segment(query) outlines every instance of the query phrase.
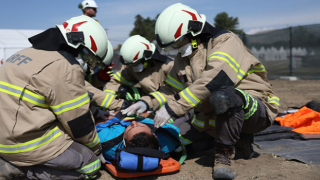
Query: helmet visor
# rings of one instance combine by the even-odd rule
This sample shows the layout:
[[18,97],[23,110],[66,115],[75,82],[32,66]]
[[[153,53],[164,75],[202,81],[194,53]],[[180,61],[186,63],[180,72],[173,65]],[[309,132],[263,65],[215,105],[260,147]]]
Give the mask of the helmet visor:
[[182,45],[185,41],[186,40],[186,36],[185,35],[179,38],[179,39],[167,46],[163,48],[165,50],[163,51],[168,51],[173,49],[177,49],[182,46]]
[[99,67],[99,69],[103,69],[106,68],[106,64],[104,64],[102,59],[99,57],[93,54],[91,51],[84,47],[83,47],[81,48],[80,49],[80,55],[83,60],[89,65],[91,69],[93,69],[97,67]]

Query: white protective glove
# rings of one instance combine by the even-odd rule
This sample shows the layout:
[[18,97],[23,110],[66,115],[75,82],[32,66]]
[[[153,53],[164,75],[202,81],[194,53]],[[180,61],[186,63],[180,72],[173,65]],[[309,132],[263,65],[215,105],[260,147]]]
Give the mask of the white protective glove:
[[122,114],[125,115],[127,114],[127,116],[134,114],[137,114],[138,115],[146,111],[147,110],[147,106],[144,102],[140,101],[138,101],[138,102],[128,107],[127,109],[121,110]]
[[105,120],[107,119],[109,115],[115,116],[114,111],[107,111],[99,110],[98,114],[94,117],[98,119],[100,119],[98,118]]
[[102,153],[97,157],[100,159],[101,163],[105,164],[106,162],[105,158],[104,158]]
[[158,128],[166,124],[164,123],[168,123],[167,122],[171,117],[171,116],[166,109],[165,106],[162,106],[156,113],[154,120],[154,124],[155,128]]

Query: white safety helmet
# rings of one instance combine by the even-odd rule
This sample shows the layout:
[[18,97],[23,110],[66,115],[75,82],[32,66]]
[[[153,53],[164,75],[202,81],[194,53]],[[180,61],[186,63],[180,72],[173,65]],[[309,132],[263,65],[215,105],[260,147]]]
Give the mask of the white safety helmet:
[[88,63],[91,68],[94,68],[98,66],[103,69],[106,66],[102,62],[106,61],[107,62],[106,58],[108,50],[108,40],[106,32],[98,22],[87,16],[83,15],[81,16],[75,17],[68,20],[61,25],[55,25],[60,30],[68,45],[69,46],[75,49],[78,49],[80,54],[85,62]]
[[93,8],[98,8],[98,7],[95,1],[93,0],[85,0],[81,3],[80,3],[78,7],[83,10],[88,7]]
[[147,39],[139,35],[134,35],[129,38],[125,41],[121,47],[120,52],[120,59],[121,63],[127,65],[136,63],[149,60],[152,56],[155,51],[156,48],[154,44],[149,42]]
[[108,42],[108,51],[106,56],[104,60],[103,59],[103,63],[107,66],[110,65],[111,62],[113,58],[114,53],[113,48],[109,40]]
[[185,35],[189,33],[193,36],[197,36],[201,33],[206,21],[206,16],[202,14],[201,15],[195,10],[187,6],[180,3],[176,3],[168,7],[163,11],[161,13],[157,19],[156,22],[155,28],[156,40],[159,46],[163,48],[170,46],[177,46],[181,44],[185,38],[184,34]]

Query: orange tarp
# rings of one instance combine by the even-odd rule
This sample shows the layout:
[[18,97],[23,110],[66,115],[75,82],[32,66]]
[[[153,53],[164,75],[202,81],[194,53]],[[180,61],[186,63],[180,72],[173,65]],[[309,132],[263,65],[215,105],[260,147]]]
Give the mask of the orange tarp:
[[320,134],[320,113],[306,107],[303,107],[298,111],[294,113],[285,115],[281,117],[276,117],[275,120],[280,122],[280,126],[294,127],[293,131],[303,134]]

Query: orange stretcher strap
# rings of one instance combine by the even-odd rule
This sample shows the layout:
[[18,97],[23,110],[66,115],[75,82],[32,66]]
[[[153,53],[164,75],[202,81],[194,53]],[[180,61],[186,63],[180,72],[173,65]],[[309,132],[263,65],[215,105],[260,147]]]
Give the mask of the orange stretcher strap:
[[179,170],[181,166],[179,162],[171,158],[170,158],[166,160],[161,159],[159,167],[156,170],[152,172],[135,172],[137,173],[126,172],[121,169],[113,162],[111,164],[105,163],[107,170],[115,176],[121,178],[132,178],[144,176],[155,175],[160,174],[164,174],[174,172]]

